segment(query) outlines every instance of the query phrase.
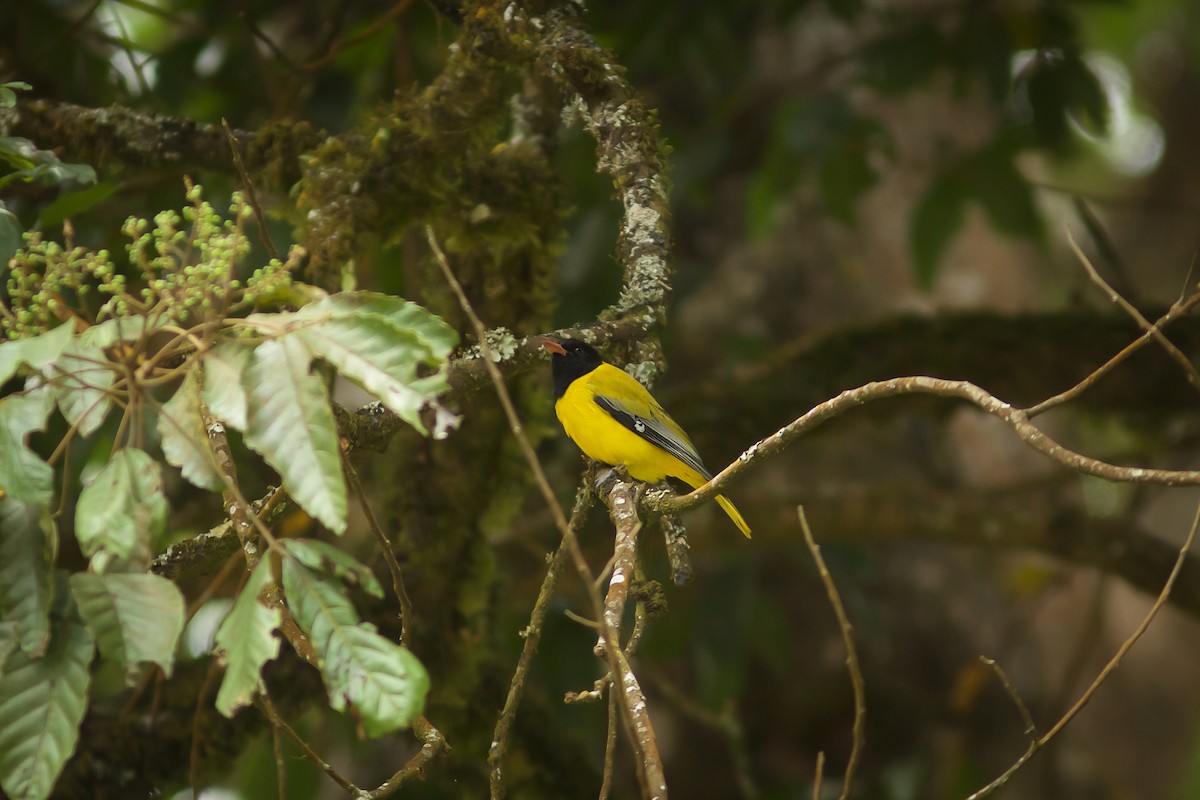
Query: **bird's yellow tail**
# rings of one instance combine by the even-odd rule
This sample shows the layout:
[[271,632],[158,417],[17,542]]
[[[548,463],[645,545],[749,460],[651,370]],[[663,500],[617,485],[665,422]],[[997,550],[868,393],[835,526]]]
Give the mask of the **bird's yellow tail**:
[[751,537],[751,530],[733,503],[720,494],[715,497],[716,501],[747,539]]

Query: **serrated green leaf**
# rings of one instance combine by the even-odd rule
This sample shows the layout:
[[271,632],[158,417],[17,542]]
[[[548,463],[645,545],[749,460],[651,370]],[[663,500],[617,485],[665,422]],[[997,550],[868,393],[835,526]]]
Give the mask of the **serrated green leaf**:
[[36,337],[8,341],[0,343],[0,384],[4,383],[15,374],[20,365],[24,364],[36,370],[42,371],[56,362],[61,354],[71,341],[74,334],[74,326],[68,322]]
[[87,345],[81,336],[70,341],[54,365],[52,373],[47,370],[47,377],[52,380],[59,408],[68,423],[77,426],[80,435],[89,436],[102,424],[107,415],[112,403],[109,392],[116,378],[115,366],[109,363],[100,347]]
[[8,496],[0,500],[0,618],[13,624],[20,648],[34,657],[42,655],[49,640],[50,632],[49,616],[52,603],[54,582],[51,572],[57,547],[57,530],[48,509],[27,504]]
[[368,736],[377,737],[407,726],[422,713],[429,686],[428,674],[418,659],[407,649],[381,636],[369,624],[359,623],[330,636],[324,671],[331,694],[331,707],[341,712],[349,702],[359,713],[363,728]]
[[10,259],[22,245],[23,228],[16,216],[5,208],[0,207],[0,266],[6,265]]
[[262,343],[255,350],[249,367],[242,375],[248,401],[248,416],[244,440],[277,471],[290,495],[310,514],[332,530],[340,534],[346,527],[347,499],[336,427],[325,388],[320,378],[308,372],[312,355],[298,337],[286,336],[281,339]]
[[376,397],[388,408],[423,434],[429,434],[419,414],[425,406],[437,406],[437,396],[447,389],[444,372],[423,376],[418,376],[418,367],[429,362],[429,351],[418,337],[401,328],[385,317],[364,313],[333,317],[311,327],[298,329],[292,335],[301,337],[313,353],[327,361],[339,371]]
[[935,179],[914,210],[910,225],[910,240],[916,273],[921,287],[928,288],[932,286],[941,258],[950,242],[962,226],[966,197],[960,184],[952,178],[942,175]]
[[154,540],[163,533],[169,509],[163,490],[160,467],[146,452],[132,448],[126,448],[117,452],[88,486],[80,494],[76,517],[76,537],[84,554],[90,558],[93,570],[103,574],[115,559],[131,566],[144,567],[148,564]]
[[0,764],[0,784],[11,800],[42,800],[49,795],[64,764],[74,751],[78,740],[79,726],[87,706],[87,693],[90,680],[88,667],[95,651],[92,638],[83,624],[65,620],[56,626],[44,658],[36,659],[19,650],[10,655],[0,678]]
[[331,575],[349,583],[361,586],[369,594],[378,598],[383,598],[383,590],[375,576],[368,568],[352,556],[333,545],[314,539],[288,539],[284,543],[287,552],[308,568]]
[[428,352],[434,366],[448,357],[458,342],[457,333],[450,325],[423,307],[399,297],[376,292],[360,291],[335,294],[303,307],[296,316],[302,320],[329,313],[334,318],[362,314],[383,317],[421,342]]
[[115,183],[101,182],[84,189],[63,193],[40,212],[38,219],[38,228],[43,230],[61,223],[64,219],[76,216],[84,212],[107,199],[120,187]]
[[34,431],[43,429],[53,404],[52,393],[42,388],[0,398],[0,487],[12,499],[42,507],[48,506],[52,499],[53,489],[53,469],[26,445],[27,436]]
[[182,476],[197,487],[213,491],[221,490],[225,485],[223,476],[212,453],[201,412],[200,402],[199,365],[190,370],[170,400],[163,405],[157,424],[163,452],[167,462],[181,469]]
[[143,661],[159,664],[167,678],[172,674],[175,658],[175,651],[184,623],[184,599],[177,586],[168,579],[152,574],[117,574],[99,575],[87,573],[77,573],[70,576],[70,587],[81,615],[104,657],[125,666],[127,675],[131,678],[136,674],[130,669]]
[[263,559],[257,566],[215,634],[214,645],[221,652],[226,668],[215,706],[225,717],[232,717],[238,708],[251,704],[254,694],[262,687],[261,670],[264,665],[278,656],[281,640],[273,634],[281,622],[280,609],[267,607],[260,600],[261,591],[271,580],[270,559]]
[[341,586],[330,579],[308,569],[295,558],[283,559],[284,590],[296,622],[310,637],[321,660],[322,673],[334,710],[344,710],[348,702],[357,710],[367,735],[378,736],[407,725],[422,711],[430,680],[424,668],[411,652],[379,635],[371,625],[359,621]]
[[203,361],[205,373],[202,395],[205,404],[213,415],[238,430],[244,430],[247,425],[247,399],[243,376],[253,354],[253,348],[242,343],[227,341],[220,343],[203,355]]

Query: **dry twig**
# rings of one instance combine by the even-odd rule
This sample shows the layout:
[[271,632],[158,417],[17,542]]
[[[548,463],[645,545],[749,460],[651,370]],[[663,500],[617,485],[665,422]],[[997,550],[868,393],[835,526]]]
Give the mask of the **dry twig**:
[[1080,697],[1045,734],[1031,741],[1025,753],[1000,775],[981,789],[970,795],[966,800],[981,800],[1006,784],[1016,772],[1028,762],[1036,752],[1043,748],[1062,731],[1069,722],[1079,713],[1109,676],[1120,664],[1124,657],[1145,632],[1166,603],[1188,553],[1200,528],[1200,505],[1199,505],[1187,536],[1180,549],[1173,569],[1152,606],[1134,631],[1123,643]]
[[[529,624],[521,633],[525,642],[511,681],[504,705],[498,718],[488,756],[490,792],[492,798],[503,797],[503,765],[509,741],[509,733],[514,722],[531,665],[539,644],[544,623],[561,569],[566,560],[567,552],[562,543],[548,559],[548,567],[532,611]],[[569,524],[574,531],[582,525],[591,502],[591,494],[586,479],[577,492],[575,504]]]
[[1168,470],[1119,466],[1085,456],[1061,446],[1029,421],[1029,414],[1006,403],[970,382],[919,376],[910,376],[869,383],[846,391],[819,405],[770,436],[754,444],[708,483],[686,495],[649,502],[655,509],[664,513],[674,513],[689,509],[723,491],[755,462],[779,453],[800,435],[840,415],[874,400],[907,395],[923,394],[964,399],[1005,422],[1026,444],[1069,469],[1111,481],[1151,484],[1169,486],[1200,485],[1200,472],[1188,470]]
[[864,682],[853,636],[853,630],[835,583],[825,563],[819,547],[816,543],[802,506],[798,506],[797,511],[804,540],[813,558],[836,618],[846,652],[846,663],[852,687],[854,702],[854,720],[852,730],[852,746],[845,770],[842,789],[838,800],[845,800],[849,795],[855,770],[860,757],[864,742],[863,726],[866,712]]

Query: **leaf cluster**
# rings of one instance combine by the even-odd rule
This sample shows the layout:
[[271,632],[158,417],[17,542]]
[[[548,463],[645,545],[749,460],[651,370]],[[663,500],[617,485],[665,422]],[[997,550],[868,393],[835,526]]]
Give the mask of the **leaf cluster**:
[[[152,562],[175,537],[164,467],[176,467],[187,482],[221,496],[245,549],[250,578],[216,635],[214,655],[227,667],[215,704],[229,717],[261,690],[261,668],[280,653],[280,622],[290,613],[328,688],[332,708],[354,711],[368,735],[380,735],[409,724],[422,710],[429,679],[416,656],[360,619],[345,589],[348,582],[382,598],[380,585],[365,567],[333,546],[313,540],[277,541],[258,520],[240,488],[224,432],[231,427],[276,472],[290,499],[336,534],[346,531],[348,502],[342,450],[327,383],[315,366],[318,360],[373,395],[381,405],[424,434],[443,437],[458,420],[439,403],[456,334],[445,322],[405,299],[365,291],[328,295],[291,279],[303,251],[266,264],[241,283],[250,249],[243,226],[251,211],[236,195],[227,218],[214,211],[196,186],[188,186],[189,206],[125,224],[131,275],[119,270],[110,255],[29,235],[7,270],[8,301],[0,326],[0,383],[14,390],[0,398],[0,783],[13,798],[45,798],[74,747],[90,698],[90,663],[96,658],[121,668],[132,683],[153,668],[170,678],[187,615],[185,595],[175,583],[151,571]],[[74,441],[112,442],[113,452],[79,488],[73,517],[54,499],[74,493],[64,454]],[[32,433],[49,429],[56,413],[67,429],[49,458],[30,441]],[[57,554],[71,536],[86,565],[71,574]]]

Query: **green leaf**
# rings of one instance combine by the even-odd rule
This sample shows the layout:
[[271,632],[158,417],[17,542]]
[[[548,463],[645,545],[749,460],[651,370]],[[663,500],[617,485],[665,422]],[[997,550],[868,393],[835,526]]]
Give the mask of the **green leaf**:
[[283,559],[283,581],[290,608],[298,624],[310,637],[321,660],[321,668],[333,709],[342,711],[350,704],[357,710],[367,735],[378,736],[405,726],[421,713],[429,685],[429,678],[423,666],[407,649],[379,635],[371,625],[359,622],[355,611],[338,583],[307,568],[295,557]]
[[160,467],[146,452],[132,448],[126,448],[117,452],[90,484],[81,491],[76,515],[76,537],[84,554],[90,558],[93,570],[103,574],[116,559],[130,566],[146,567],[149,561],[153,542],[164,530],[169,508],[163,491]]
[[117,574],[99,575],[87,573],[77,573],[70,576],[70,587],[81,615],[96,641],[103,656],[126,667],[127,678],[132,678],[135,674],[130,668],[142,662],[153,662],[160,666],[167,677],[172,674],[176,648],[184,623],[184,599],[177,586],[168,579],[152,574]]
[[10,496],[0,499],[0,618],[14,624],[17,640],[22,650],[35,657],[44,654],[50,635],[49,615],[52,603],[54,582],[51,572],[57,547],[57,531],[48,509],[21,502]]
[[74,217],[101,203],[113,194],[119,187],[116,183],[102,182],[80,190],[62,193],[58,198],[43,209],[38,218],[38,228],[43,230],[59,224],[65,219]]
[[247,398],[244,386],[245,380],[243,376],[253,354],[252,348],[237,342],[228,341],[220,343],[203,355],[205,373],[202,392],[203,399],[212,415],[239,430],[245,430],[247,423]]
[[950,242],[962,226],[966,197],[962,185],[952,177],[943,174],[936,177],[915,209],[910,225],[910,239],[916,272],[921,286],[927,288],[932,286],[940,260]]
[[422,713],[429,688],[429,676],[420,661],[407,649],[381,636],[366,622],[354,626],[330,632],[325,659],[324,674],[331,693],[331,708],[342,712],[347,702],[359,712],[363,728],[368,736],[378,737],[407,726]]
[[385,317],[363,313],[330,318],[312,327],[299,329],[293,334],[301,337],[312,353],[326,360],[340,372],[376,397],[388,408],[423,434],[429,434],[419,414],[425,406],[437,406],[437,396],[448,389],[444,371],[427,376],[418,376],[418,367],[429,362],[429,351],[420,338],[401,328]]
[[287,552],[308,568],[331,575],[351,584],[359,585],[370,595],[382,599],[384,595],[383,590],[373,572],[349,554],[333,545],[314,539],[289,539],[284,542]]
[[16,216],[9,211],[0,204],[0,268],[3,268],[22,245],[23,228]]
[[73,324],[68,322],[35,337],[0,342],[0,384],[5,383],[15,374],[20,365],[24,364],[38,371],[44,370],[55,363],[72,340],[74,332]]
[[92,638],[84,626],[73,620],[57,624],[45,656],[39,659],[20,651],[11,654],[0,677],[0,768],[0,784],[11,800],[41,800],[49,795],[63,766],[76,748],[80,724],[86,709],[90,678],[88,668],[94,653]]
[[458,344],[458,335],[450,325],[423,307],[399,297],[376,292],[360,291],[335,294],[303,307],[296,316],[305,319],[328,314],[335,318],[365,314],[383,317],[419,341],[428,352],[430,366],[437,366],[444,361]]
[[264,664],[278,657],[281,641],[273,633],[281,624],[281,611],[267,606],[259,599],[263,589],[271,580],[270,559],[263,559],[257,566],[215,634],[214,645],[221,652],[226,669],[216,701],[216,707],[225,717],[231,717],[239,708],[250,704],[255,693],[262,688],[261,671]]
[[249,369],[242,374],[248,401],[248,422],[245,432],[245,443],[257,452],[280,474],[284,487],[305,510],[331,530],[340,533],[345,530],[347,507],[346,487],[340,461],[341,455],[335,424],[324,385],[319,377],[309,372],[311,354],[298,338],[287,336],[279,340],[265,342],[256,347]]
[[26,445],[26,439],[31,432],[43,429],[53,403],[52,394],[43,387],[35,390],[0,398],[0,488],[15,500],[42,507],[48,506],[53,496],[53,469]]
[[69,424],[77,426],[81,436],[89,436],[103,423],[112,405],[112,401],[109,392],[116,378],[115,366],[106,359],[102,349],[79,337],[70,341],[54,365],[53,385],[59,408]]
[[16,171],[0,177],[0,187],[17,180],[25,182],[40,182],[46,185],[91,184],[96,182],[96,174],[92,167],[82,164],[63,163],[53,151],[39,149],[30,140],[19,137],[0,137],[0,159],[14,167]]
[[157,425],[165,458],[171,464],[181,469],[183,477],[199,488],[216,491],[225,487],[224,477],[217,464],[211,449],[200,407],[199,365],[195,365],[189,372],[170,400],[163,405]]

